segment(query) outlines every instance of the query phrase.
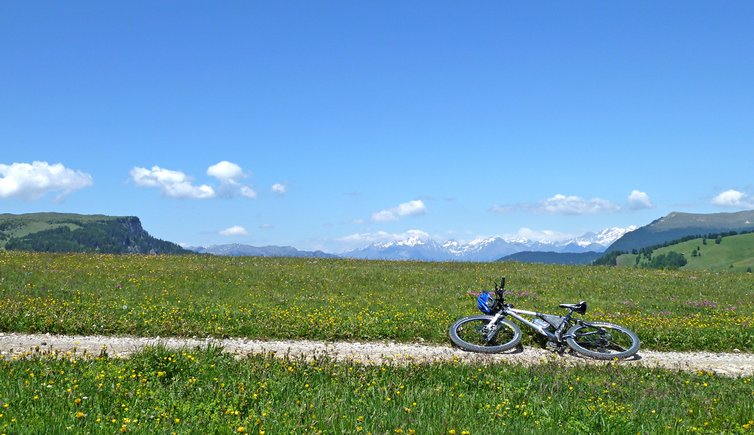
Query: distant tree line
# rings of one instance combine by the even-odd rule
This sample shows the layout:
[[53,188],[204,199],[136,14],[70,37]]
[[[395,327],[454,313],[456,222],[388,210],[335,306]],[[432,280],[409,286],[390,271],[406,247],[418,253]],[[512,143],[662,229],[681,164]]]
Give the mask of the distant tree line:
[[686,265],[687,261],[683,254],[671,251],[666,254],[661,254],[652,258],[649,263],[645,263],[643,267],[655,269],[677,269]]
[[617,266],[617,259],[620,255],[627,254],[627,251],[612,251],[605,254],[601,257],[596,260],[592,263],[593,265],[604,266]]
[[10,234],[6,233],[21,226],[20,224],[14,221],[6,221],[4,222],[0,222],[0,241],[10,239]]

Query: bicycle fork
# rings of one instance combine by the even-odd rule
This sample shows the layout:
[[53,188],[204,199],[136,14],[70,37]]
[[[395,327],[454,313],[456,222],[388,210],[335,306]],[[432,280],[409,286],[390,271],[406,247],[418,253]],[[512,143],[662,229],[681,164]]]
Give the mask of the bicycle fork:
[[483,327],[482,332],[487,342],[490,342],[495,336],[496,332],[499,327],[499,322],[504,315],[503,311],[498,311],[493,317],[487,325]]

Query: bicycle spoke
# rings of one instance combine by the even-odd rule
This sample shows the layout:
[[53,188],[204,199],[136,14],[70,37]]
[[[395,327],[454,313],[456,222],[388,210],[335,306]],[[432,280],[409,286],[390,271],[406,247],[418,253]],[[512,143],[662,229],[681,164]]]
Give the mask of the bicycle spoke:
[[516,325],[506,320],[502,320],[494,326],[494,330],[490,332],[488,328],[491,316],[471,316],[460,320],[450,328],[450,338],[456,345],[467,350],[482,352],[497,352],[506,350],[515,346],[520,340],[521,333]]
[[624,358],[635,353],[639,346],[638,338],[630,331],[619,326],[603,322],[595,322],[589,324],[585,323],[581,325],[573,327],[570,333],[572,334],[568,340],[569,345],[576,351],[591,357],[602,359]]

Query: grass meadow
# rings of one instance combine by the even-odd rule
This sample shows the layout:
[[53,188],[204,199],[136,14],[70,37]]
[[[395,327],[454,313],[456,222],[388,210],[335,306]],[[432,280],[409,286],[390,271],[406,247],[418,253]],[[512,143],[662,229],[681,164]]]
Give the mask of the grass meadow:
[[[655,249],[652,254],[653,256],[666,255],[670,252],[682,253],[688,262],[682,269],[689,271],[710,270],[739,273],[754,269],[754,233],[748,233],[731,236],[721,237],[721,243],[716,243],[714,238],[705,240],[701,238],[694,239],[664,247]],[[625,254],[618,257],[618,264],[622,266],[635,267],[637,255],[631,254]],[[640,256],[640,266],[649,262],[646,258]]]
[[[484,366],[452,363],[402,366],[378,366],[253,356],[238,360],[216,348],[173,351],[153,347],[125,360],[69,354],[45,355],[32,352],[25,357],[0,361],[0,433],[39,432],[278,433],[566,433],[665,433],[670,432],[747,433],[754,430],[754,388],[751,378],[730,379],[706,373],[678,373],[664,370],[614,366],[564,368],[555,363],[532,367],[509,365]],[[509,300],[521,308],[557,312],[557,303],[586,300],[589,304],[588,318],[614,321],[636,330],[646,350],[754,351],[754,280],[750,274],[496,263],[438,263],[303,259],[232,258],[201,256],[123,256],[0,252],[0,331],[78,334],[243,337],[264,339],[372,340],[447,343],[447,328],[455,319],[475,312],[474,292],[488,288],[503,275],[508,277]],[[526,345],[540,345],[525,333]]]
[[747,433],[754,429],[754,400],[752,378],[732,379],[705,373],[677,373],[656,369],[642,369],[608,365],[565,369],[555,363],[529,367],[510,365],[483,366],[451,363],[399,366],[367,366],[351,363],[336,363],[323,359],[312,361],[278,359],[270,356],[251,356],[237,360],[218,349],[172,351],[153,347],[128,359],[78,358],[74,355],[33,355],[24,359],[0,362],[0,430],[6,433],[209,433],[300,434],[304,433],[443,434],[514,433]]
[[503,275],[508,276],[508,300],[520,308],[558,313],[558,303],[586,300],[589,305],[587,318],[611,321],[627,326],[639,333],[643,347],[660,350],[703,350],[722,351],[754,349],[754,279],[751,274],[648,270],[583,266],[560,266],[511,263],[438,263],[196,256],[140,256],[16,253],[0,253],[0,331],[41,332],[72,334],[130,334],[148,336],[237,336],[265,339],[377,340],[447,342],[447,328],[455,319],[476,312],[473,293],[490,287]]

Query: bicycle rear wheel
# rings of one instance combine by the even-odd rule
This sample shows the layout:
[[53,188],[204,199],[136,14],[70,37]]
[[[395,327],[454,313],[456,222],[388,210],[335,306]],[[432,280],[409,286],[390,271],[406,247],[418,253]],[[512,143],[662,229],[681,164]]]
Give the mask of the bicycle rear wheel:
[[522,335],[518,326],[514,323],[507,319],[501,319],[498,323],[496,329],[491,333],[485,331],[485,327],[487,327],[493,317],[486,315],[476,315],[463,318],[456,322],[450,327],[449,334],[451,341],[457,346],[465,350],[476,352],[489,353],[501,352],[515,347],[521,340]]
[[640,345],[639,337],[628,328],[605,322],[583,322],[568,329],[566,342],[570,348],[579,353],[597,359],[607,360],[614,359],[623,359],[632,356],[638,352]]

